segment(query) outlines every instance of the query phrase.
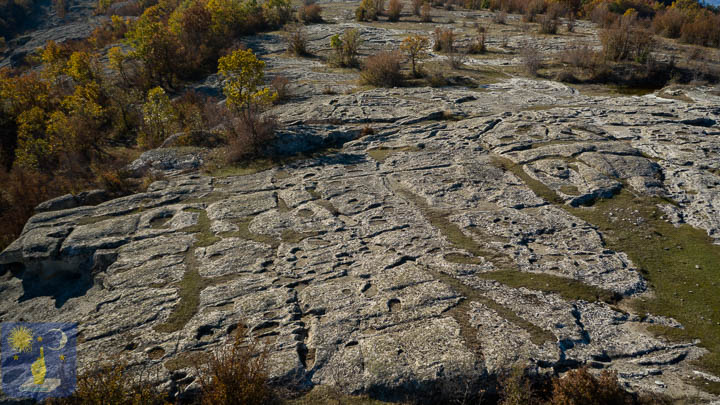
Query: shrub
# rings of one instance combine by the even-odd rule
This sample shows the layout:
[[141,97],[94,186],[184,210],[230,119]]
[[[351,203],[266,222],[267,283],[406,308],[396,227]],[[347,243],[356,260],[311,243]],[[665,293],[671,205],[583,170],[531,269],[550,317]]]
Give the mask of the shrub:
[[450,29],[436,28],[434,32],[434,38],[433,51],[446,52],[450,53],[455,51],[454,43],[455,33]]
[[704,46],[720,47],[720,15],[707,12],[698,12],[693,19],[689,19],[682,25],[680,38],[682,42]]
[[682,28],[686,21],[686,15],[680,10],[676,8],[669,8],[663,12],[659,13],[653,18],[652,27],[655,33],[668,38],[679,38],[682,33]]
[[362,83],[379,87],[396,87],[402,85],[403,79],[400,71],[402,58],[398,52],[381,52],[367,58],[362,71],[360,75]]
[[290,99],[291,95],[290,80],[285,76],[275,76],[271,82],[271,86],[277,95],[275,102],[282,102]]
[[617,381],[615,372],[604,371],[598,378],[589,373],[587,367],[575,370],[571,370],[562,378],[555,378],[553,381],[553,394],[550,403],[554,405],[614,405],[631,404],[634,402],[632,396],[621,388]]
[[379,15],[381,15],[384,11],[384,0],[362,0],[361,4],[356,8],[355,12],[355,16],[357,21],[372,21],[377,20]]
[[627,18],[622,18],[613,27],[603,30],[600,35],[603,48],[603,54],[606,59],[613,61],[633,60],[640,63],[645,63],[648,59],[654,46],[654,42],[652,34],[635,26],[633,19]]
[[151,405],[159,405],[166,404],[165,395],[153,386],[145,374],[135,377],[130,376],[125,365],[121,363],[117,364],[106,363],[78,377],[76,384],[76,389],[71,396],[64,398],[52,398],[47,402],[51,405],[140,405],[146,404]]
[[388,8],[388,20],[392,22],[394,22],[399,21],[401,12],[403,7],[399,0],[390,0]]
[[597,58],[596,54],[587,44],[579,47],[568,49],[560,56],[560,61],[571,66],[576,68],[589,69],[594,68]]
[[462,67],[466,60],[466,55],[463,54],[459,52],[452,52],[447,55],[447,60],[448,66],[452,69],[458,69]]
[[542,0],[533,0],[528,3],[523,16],[523,22],[535,22],[538,15],[543,13],[545,10],[545,2]]
[[275,117],[262,113],[261,109],[257,106],[253,106],[240,112],[239,118],[233,119],[231,128],[229,129],[227,163],[236,163],[262,155],[265,147],[271,143],[275,138],[279,123]]
[[432,22],[431,7],[429,3],[428,2],[424,2],[422,6],[421,11],[420,17],[422,22]]
[[485,53],[487,51],[486,40],[486,30],[484,27],[477,25],[477,34],[474,41],[470,46],[469,51],[470,53],[479,54]]
[[356,29],[348,29],[341,35],[335,35],[330,38],[330,46],[335,50],[334,63],[337,65],[343,67],[354,67],[358,65],[358,61],[357,59],[359,47],[362,42],[359,31]]
[[574,32],[575,28],[576,22],[574,14],[571,14],[569,18],[567,19],[566,24],[566,28],[568,33],[570,33]]
[[297,24],[293,24],[286,27],[286,38],[288,43],[287,48],[287,52],[294,55],[299,56],[304,56],[309,55],[307,44],[308,44],[307,36],[304,29],[302,25]]
[[537,76],[539,70],[542,62],[540,52],[536,49],[530,46],[525,46],[521,51],[522,64],[528,74],[532,76]]
[[419,16],[421,15],[421,7],[423,6],[424,2],[424,0],[412,0],[413,12],[414,15]]
[[416,64],[418,60],[426,57],[427,55],[426,49],[429,45],[429,38],[419,35],[412,35],[414,36],[409,36],[404,39],[401,45],[401,49],[407,53],[412,65],[412,73],[415,78],[419,75],[416,68]]
[[202,393],[202,404],[213,405],[262,405],[271,404],[276,402],[274,395],[267,383],[268,376],[266,370],[266,353],[253,341],[245,342],[245,328],[241,325],[235,332],[234,340],[224,347],[216,351],[211,352],[205,363],[197,366]]
[[544,14],[539,20],[539,32],[543,34],[551,34],[553,35],[557,33],[558,25],[558,20],[554,18],[548,14]]
[[315,23],[319,23],[323,21],[321,14],[322,8],[318,4],[309,4],[303,5],[298,9],[297,16],[298,21],[307,24]]
[[512,369],[501,374],[499,378],[500,384],[500,405],[529,405],[535,403],[539,403],[534,396],[530,378],[527,373],[526,369],[516,364]]

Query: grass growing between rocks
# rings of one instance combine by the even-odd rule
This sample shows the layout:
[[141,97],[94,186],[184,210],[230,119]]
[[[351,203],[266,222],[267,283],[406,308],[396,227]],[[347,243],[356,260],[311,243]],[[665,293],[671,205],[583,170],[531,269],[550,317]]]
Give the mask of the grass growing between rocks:
[[418,152],[422,149],[416,147],[408,146],[403,147],[399,147],[395,148],[387,147],[382,147],[371,149],[367,151],[368,155],[379,163],[383,163],[384,161],[395,153],[400,152]]
[[[704,230],[694,228],[688,225],[675,226],[663,219],[663,212],[658,208],[657,204],[674,204],[662,198],[638,197],[624,189],[612,198],[598,200],[590,207],[569,207],[548,187],[526,174],[521,167],[506,159],[498,158],[496,163],[519,177],[539,196],[597,227],[609,249],[627,254],[646,279],[654,295],[630,300],[629,305],[636,312],[670,317],[680,322],[684,328],[670,328],[657,325],[649,328],[654,333],[672,340],[685,341],[700,339],[700,345],[711,352],[696,362],[699,367],[716,375],[720,375],[720,295],[717,290],[720,283],[720,246],[716,246]],[[720,394],[720,383],[701,381],[700,388]]]
[[196,258],[195,253],[196,248],[209,246],[221,239],[213,235],[210,229],[210,221],[205,211],[191,208],[186,211],[199,213],[197,225],[186,227],[182,231],[196,234],[196,238],[195,242],[188,250],[184,261],[186,269],[182,279],[178,284],[178,292],[180,300],[166,321],[166,322],[155,327],[155,331],[163,333],[171,333],[182,329],[189,320],[197,313],[200,301],[200,292],[205,288],[212,284],[212,280],[201,276],[199,272],[199,265]]
[[478,274],[477,276],[482,278],[494,280],[511,287],[516,288],[524,287],[530,289],[539,291],[556,293],[568,300],[584,300],[590,302],[603,301],[601,302],[614,303],[618,301],[621,297],[611,291],[588,285],[577,280],[538,273],[530,273],[508,270],[500,270],[491,272]]
[[[598,227],[608,247],[613,250],[625,252],[640,269],[654,293],[652,297],[635,299],[630,302],[630,306],[639,313],[650,313],[674,318],[683,325],[685,329],[656,326],[649,328],[654,332],[669,339],[686,341],[700,338],[700,344],[711,352],[698,360],[698,365],[713,374],[720,375],[720,296],[718,290],[720,283],[720,246],[714,245],[704,230],[697,229],[687,225],[676,227],[663,219],[663,213],[656,205],[669,203],[659,198],[636,197],[626,190],[612,198],[598,201],[590,208],[565,208],[572,214]],[[720,383],[712,386],[703,386],[719,393]]]

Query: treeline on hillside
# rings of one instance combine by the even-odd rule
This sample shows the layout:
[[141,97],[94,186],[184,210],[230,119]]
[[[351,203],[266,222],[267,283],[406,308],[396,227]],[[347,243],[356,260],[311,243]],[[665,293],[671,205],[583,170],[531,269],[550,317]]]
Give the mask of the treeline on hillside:
[[[127,147],[153,148],[159,146],[167,135],[184,130],[188,134],[223,124],[232,135],[234,130],[248,128],[247,119],[260,119],[257,107],[249,117],[246,104],[231,110],[190,91],[171,101],[170,95],[179,90],[185,82],[217,71],[219,58],[241,47],[237,39],[244,35],[281,26],[293,16],[289,0],[161,0],[146,8],[139,18],[132,20],[115,16],[85,40],[59,44],[51,42],[30,60],[31,68],[24,71],[0,70],[0,184],[4,185],[0,199],[0,222],[6,227],[0,234],[0,250],[17,236],[36,205],[47,198],[93,186],[98,186],[120,194],[131,186],[119,169],[127,160]],[[236,89],[243,96],[253,96],[262,82],[263,65],[251,52],[236,63],[254,63],[255,76],[243,78]],[[227,62],[224,67],[230,78],[238,72]],[[180,142],[193,142],[194,138],[189,136]],[[230,119],[230,112],[241,119]],[[104,51],[111,44],[119,45]]]

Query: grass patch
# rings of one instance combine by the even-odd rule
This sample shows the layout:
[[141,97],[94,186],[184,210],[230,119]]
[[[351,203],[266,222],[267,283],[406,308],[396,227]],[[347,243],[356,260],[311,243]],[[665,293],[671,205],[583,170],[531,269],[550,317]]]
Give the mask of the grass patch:
[[193,208],[188,208],[184,211],[196,213],[198,214],[198,220],[196,224],[191,226],[186,227],[180,230],[180,232],[196,233],[196,240],[192,248],[202,247],[206,247],[218,242],[221,238],[213,234],[210,230],[210,221],[205,210]]
[[477,276],[482,278],[494,280],[511,287],[516,288],[523,287],[540,291],[557,293],[567,300],[584,300],[590,302],[600,301],[610,303],[616,303],[621,297],[614,292],[585,284],[577,280],[540,273],[531,273],[507,270],[500,270],[491,272],[478,274]]
[[629,303],[639,313],[650,313],[674,318],[682,324],[685,328],[652,328],[653,331],[674,340],[690,340],[697,338],[701,340],[701,345],[711,352],[698,361],[700,367],[714,374],[720,375],[720,296],[717,292],[720,281],[720,246],[715,245],[705,231],[686,225],[676,227],[662,219],[663,213],[655,205],[670,203],[664,199],[645,197],[639,198],[624,190],[611,199],[599,200],[590,208],[565,208],[570,213],[598,227],[608,248],[626,253],[642,272],[654,293],[653,298],[638,298]]
[[190,208],[185,211],[195,212],[199,214],[197,224],[182,229],[183,232],[196,233],[196,238],[195,243],[187,250],[184,262],[186,267],[182,280],[177,285],[179,291],[180,301],[173,310],[173,311],[165,322],[156,326],[155,331],[162,333],[171,333],[182,329],[191,318],[197,313],[200,300],[200,292],[205,288],[212,285],[213,281],[208,278],[202,277],[199,272],[199,265],[195,256],[195,249],[201,247],[209,246],[222,239],[212,234],[210,230],[210,221],[205,211],[200,209]]
[[506,158],[494,156],[493,163],[498,167],[506,171],[509,171],[518,177],[538,196],[551,203],[559,205],[564,205],[564,200],[557,195],[553,190],[541,182],[533,178],[525,172],[522,166],[517,164]]
[[421,150],[420,148],[409,146],[399,147],[395,148],[389,147],[384,147],[374,148],[367,151],[368,155],[378,162],[382,163],[389,157],[395,153],[400,152],[417,152]]
[[459,304],[449,312],[461,326],[461,335],[468,345],[473,349],[480,350],[480,344],[477,340],[477,329],[470,327],[470,314],[469,316],[470,304],[473,301],[478,302],[493,310],[500,316],[510,322],[525,330],[530,334],[532,342],[541,346],[544,342],[556,340],[556,337],[551,333],[537,326],[518,316],[514,311],[483,295],[481,291],[475,289],[465,284],[457,278],[442,272],[432,270],[428,270],[436,279],[448,285],[453,289],[465,297]]
[[281,241],[271,235],[257,234],[250,231],[249,228],[250,224],[255,217],[254,215],[243,219],[235,223],[239,227],[238,231],[220,234],[224,237],[237,237],[263,244],[270,245],[272,249],[276,249],[280,244]]

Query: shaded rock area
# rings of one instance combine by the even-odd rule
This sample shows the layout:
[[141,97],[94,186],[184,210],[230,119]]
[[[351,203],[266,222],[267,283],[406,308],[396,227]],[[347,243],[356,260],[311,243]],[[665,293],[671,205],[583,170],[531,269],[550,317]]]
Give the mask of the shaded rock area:
[[[165,180],[153,183],[146,192],[90,206],[63,207],[61,202],[47,204],[66,209],[38,214],[29,221],[21,237],[1,254],[0,320],[75,321],[80,323],[79,357],[84,368],[105,355],[122,355],[166,378],[168,387],[181,391],[169,378],[177,369],[192,374],[191,355],[222,343],[238,321],[270,349],[271,376],[304,386],[335,385],[350,393],[370,392],[386,398],[408,391],[432,390],[447,381],[480,380],[514,361],[528,361],[542,371],[558,371],[584,364],[618,371],[621,379],[634,389],[695,391],[682,380],[704,350],[691,343],[670,343],[645,332],[646,325],[681,326],[671,319],[630,314],[606,303],[568,300],[556,294],[506,286],[481,275],[500,269],[566,278],[629,297],[648,290],[643,278],[627,255],[607,249],[597,229],[561,208],[566,205],[582,205],[625,188],[637,195],[670,196],[681,204],[671,207],[675,217],[718,236],[718,127],[693,125],[696,120],[717,119],[717,98],[690,104],[650,96],[621,98],[585,97],[559,84],[513,79],[479,93],[473,90],[420,88],[366,91],[289,104],[277,112],[283,122],[317,122],[321,117],[337,125],[291,125],[288,133],[346,133],[339,152],[244,176],[211,177],[197,173],[170,172]],[[534,180],[555,191],[560,201],[548,201],[528,186]],[[376,124],[377,133],[357,139],[351,125],[363,122]],[[446,109],[468,118],[447,121],[436,113]],[[511,94],[512,105],[500,103]]]

